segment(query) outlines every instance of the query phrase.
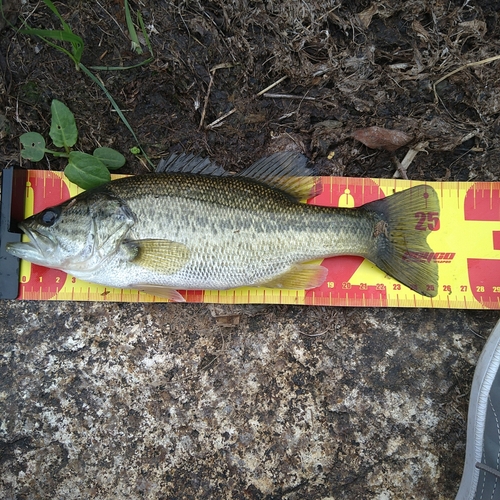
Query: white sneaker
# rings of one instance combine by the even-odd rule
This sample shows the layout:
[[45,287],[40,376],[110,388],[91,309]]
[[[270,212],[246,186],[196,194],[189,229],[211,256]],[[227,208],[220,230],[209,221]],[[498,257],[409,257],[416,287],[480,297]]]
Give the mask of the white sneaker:
[[466,456],[463,474],[456,500],[500,500],[500,335],[500,321],[494,329],[486,343],[477,364],[472,384],[468,415],[466,451]]

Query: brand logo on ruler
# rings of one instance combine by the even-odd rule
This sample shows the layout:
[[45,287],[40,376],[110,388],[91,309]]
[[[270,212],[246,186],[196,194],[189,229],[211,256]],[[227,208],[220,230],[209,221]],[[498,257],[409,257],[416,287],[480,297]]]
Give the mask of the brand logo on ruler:
[[416,262],[435,262],[440,264],[451,263],[456,254],[448,252],[427,252],[407,251],[403,256],[403,260],[407,261]]

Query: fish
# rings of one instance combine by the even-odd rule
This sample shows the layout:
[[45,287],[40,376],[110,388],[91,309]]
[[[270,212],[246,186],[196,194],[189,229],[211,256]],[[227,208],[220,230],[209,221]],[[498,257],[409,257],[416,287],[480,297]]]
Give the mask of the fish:
[[222,290],[240,287],[265,287],[307,291],[319,286],[327,279],[328,269],[320,264],[320,259],[342,255],[360,256],[370,261],[382,271],[421,295],[432,297],[437,294],[438,268],[435,262],[422,262],[409,256],[432,251],[427,241],[431,228],[418,226],[418,216],[432,213],[434,218],[439,216],[439,200],[432,186],[421,184],[355,208],[336,208],[308,204],[303,201],[320,189],[317,176],[312,175],[307,158],[299,153],[281,152],[261,159],[239,174],[231,174],[208,159],[186,154],[173,155],[160,163],[157,172],[120,178],[84,192],[56,206],[47,208],[18,224],[29,240],[7,244],[7,251],[17,257],[39,265],[58,269],[85,281],[115,288],[135,289],[180,302],[185,300],[178,290]]

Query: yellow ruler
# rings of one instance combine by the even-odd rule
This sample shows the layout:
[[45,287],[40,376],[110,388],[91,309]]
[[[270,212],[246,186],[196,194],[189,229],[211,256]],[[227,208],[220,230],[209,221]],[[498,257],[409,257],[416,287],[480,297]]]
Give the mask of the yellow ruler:
[[[329,269],[328,278],[321,287],[306,291],[297,291],[255,288],[243,288],[221,291],[180,291],[188,302],[243,304],[247,303],[294,304],[332,306],[419,307],[474,309],[500,309],[500,183],[470,182],[428,182],[435,189],[440,200],[441,214],[415,213],[416,229],[425,227],[431,229],[428,241],[434,252],[411,255],[412,260],[437,261],[439,269],[438,293],[435,298],[422,297],[385,274],[368,261],[358,257],[337,257],[323,260],[322,265]],[[164,302],[167,300],[136,291],[107,288],[81,281],[60,271],[46,268],[21,261],[18,299],[145,302]],[[423,182],[389,179],[367,179],[322,177],[322,193],[308,202],[329,206],[355,207],[411,187]],[[24,211],[25,217],[61,202],[81,192],[80,188],[70,183],[58,172],[28,170],[26,176]]]

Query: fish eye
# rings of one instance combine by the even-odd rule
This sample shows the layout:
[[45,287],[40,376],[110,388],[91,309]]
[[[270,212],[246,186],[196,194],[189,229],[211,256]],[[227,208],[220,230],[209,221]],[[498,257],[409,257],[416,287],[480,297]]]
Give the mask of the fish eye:
[[43,225],[47,227],[51,227],[58,219],[61,213],[61,208],[59,207],[52,207],[54,208],[49,208],[42,212],[39,217],[39,222],[43,224]]

